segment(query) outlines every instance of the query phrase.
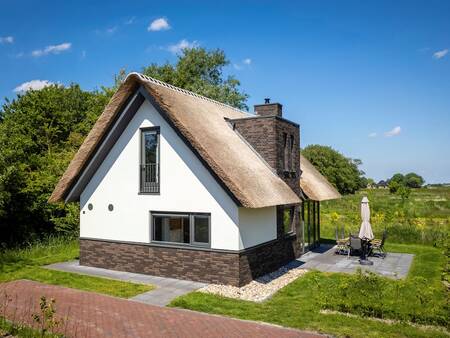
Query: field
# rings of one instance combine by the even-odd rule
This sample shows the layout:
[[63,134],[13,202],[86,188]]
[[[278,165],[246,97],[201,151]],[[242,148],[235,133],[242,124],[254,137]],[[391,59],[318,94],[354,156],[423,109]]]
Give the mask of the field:
[[345,233],[358,233],[360,222],[360,202],[363,196],[367,196],[370,202],[371,212],[371,223],[375,236],[379,238],[385,228],[389,237],[389,241],[399,243],[413,243],[443,246],[445,241],[450,235],[450,188],[425,188],[412,190],[409,198],[404,201],[397,195],[391,193],[386,189],[369,189],[358,192],[354,195],[348,195],[338,200],[321,202],[321,237],[334,239],[336,226],[341,234],[341,228],[345,227]]

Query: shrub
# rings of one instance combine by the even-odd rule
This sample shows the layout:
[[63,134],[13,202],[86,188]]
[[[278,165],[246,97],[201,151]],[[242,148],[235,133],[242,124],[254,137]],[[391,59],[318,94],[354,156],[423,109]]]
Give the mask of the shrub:
[[427,325],[437,325],[448,326],[447,315],[448,308],[436,295],[443,291],[438,289],[442,285],[430,284],[424,277],[415,277],[409,280],[390,280],[367,271],[363,272],[360,268],[355,275],[342,275],[336,288],[322,288],[319,292],[326,301],[320,302],[323,309],[331,310],[363,316],[384,319],[393,319]]

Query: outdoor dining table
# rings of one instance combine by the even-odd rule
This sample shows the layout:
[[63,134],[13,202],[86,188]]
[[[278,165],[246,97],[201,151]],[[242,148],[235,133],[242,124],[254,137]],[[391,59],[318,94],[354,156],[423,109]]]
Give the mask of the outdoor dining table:
[[361,247],[362,245],[361,255],[359,261],[361,265],[373,265],[374,263],[368,259],[369,250],[370,242],[371,240],[367,238],[361,238]]

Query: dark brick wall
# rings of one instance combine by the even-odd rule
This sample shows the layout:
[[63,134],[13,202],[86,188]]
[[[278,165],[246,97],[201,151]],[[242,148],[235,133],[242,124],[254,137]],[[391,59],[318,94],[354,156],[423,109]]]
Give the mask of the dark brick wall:
[[80,265],[105,268],[115,270],[140,273],[182,279],[205,282],[238,286],[244,285],[257,277],[276,270],[299,255],[299,249],[295,235],[281,239],[273,241],[239,252],[228,252],[209,250],[198,250],[147,245],[141,244],[85,239],[80,239]]
[[80,239],[80,265],[99,267],[115,270],[140,273],[174,278],[205,282],[235,285],[239,285],[239,258],[238,253],[231,253],[211,251],[196,250],[125,243],[110,242],[95,240]]
[[266,244],[257,246],[240,253],[239,258],[239,263],[240,285],[244,285],[257,277],[276,270],[299,256],[301,252],[301,248],[298,243],[296,236],[285,237]]
[[277,148],[275,148],[277,131],[276,122],[276,117],[265,117],[263,118],[253,118],[233,120],[234,129],[246,140],[267,163],[271,168],[277,168],[278,164],[278,157]]

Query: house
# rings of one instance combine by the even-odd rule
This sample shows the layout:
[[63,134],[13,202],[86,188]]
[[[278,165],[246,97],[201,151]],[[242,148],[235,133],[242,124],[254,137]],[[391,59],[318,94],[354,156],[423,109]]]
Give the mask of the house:
[[[80,202],[80,264],[111,269],[200,281],[236,285],[244,285],[256,277],[274,270],[302,254],[306,249],[303,225],[307,223],[307,235],[315,238],[306,244],[316,245],[320,234],[319,200],[340,197],[335,189],[317,172],[308,175],[312,166],[299,153],[300,142],[299,125],[283,118],[281,104],[268,102],[256,106],[254,115],[137,73],[131,73],[113,96],[61,178],[50,198],[50,202]],[[301,167],[306,180],[301,180]]]
[[384,189],[388,188],[388,184],[389,182],[387,181],[381,180],[377,183],[376,187],[377,185],[377,188],[381,188]]

